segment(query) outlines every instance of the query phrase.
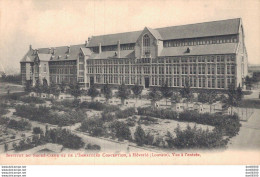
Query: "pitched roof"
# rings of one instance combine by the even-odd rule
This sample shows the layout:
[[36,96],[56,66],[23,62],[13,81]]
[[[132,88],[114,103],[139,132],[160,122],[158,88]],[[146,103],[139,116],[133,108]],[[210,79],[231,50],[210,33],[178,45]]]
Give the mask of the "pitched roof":
[[[164,40],[177,39],[192,38],[201,37],[214,36],[234,34],[238,34],[239,32],[240,18],[235,18],[237,19],[232,19],[217,21],[207,22],[201,23],[176,26],[167,27],[154,29],[148,28],[149,31],[158,39]],[[90,41],[87,47],[91,47],[98,46],[100,42],[102,46],[113,45],[117,44],[117,42],[119,39],[121,44],[134,43],[136,42],[138,38],[142,31],[136,31],[132,32],[129,32],[113,34],[103,35],[97,36],[93,36]]]
[[155,38],[160,40],[163,39],[160,34],[159,31],[154,29],[150,28],[147,27],[147,28],[150,32]]
[[21,60],[20,62],[33,62],[35,57],[33,54],[33,50],[29,50]]
[[[80,48],[85,46],[84,44],[81,44],[77,45],[71,45],[70,47],[70,51],[68,54],[68,46],[64,46],[58,47],[55,48],[55,54],[53,55],[53,59],[51,60],[76,60],[78,57],[79,51],[80,53]],[[42,48],[38,50],[38,53],[43,53],[48,54],[49,52],[49,48]]]
[[[197,55],[216,54],[221,54],[236,53],[237,43],[224,43],[222,44],[218,44],[204,45],[190,46],[172,47],[163,48],[162,52],[161,52],[160,56],[184,56]],[[187,53],[187,48],[191,49],[189,53]]]
[[[70,47],[70,51],[68,54],[68,46],[64,46],[58,47],[55,48],[55,54],[49,53],[50,48],[39,48],[38,51],[38,55],[40,59],[40,60],[47,61],[51,59],[51,55],[52,57],[53,55],[52,60],[76,60],[80,51],[80,48],[85,46],[84,44],[81,44],[77,45],[71,45]],[[34,52],[34,50],[29,50],[26,54],[22,59],[21,62],[33,62],[36,55]],[[53,50],[54,49],[51,49],[51,53]]]
[[216,36],[223,35],[238,34],[239,30],[240,18],[236,18],[238,19],[233,19],[218,21],[207,22],[194,24],[185,25],[168,27],[164,28],[159,28],[157,29],[161,35],[164,40],[174,39],[193,38],[199,37]]
[[49,61],[52,55],[53,54],[38,54],[39,60],[42,61]]
[[118,41],[119,40],[120,40],[120,44],[136,43],[137,39],[141,33],[141,31],[135,31],[133,32],[129,32],[121,33],[111,34],[99,36],[93,36],[90,41],[88,45],[88,47],[91,47],[98,46],[100,42],[102,46],[112,45],[116,45]]
[[[115,53],[117,52],[115,51],[106,51],[102,52],[100,54],[98,53],[92,53],[89,59],[103,59],[112,58],[116,58]],[[120,54],[120,58],[133,58],[135,57],[134,50],[121,50]]]
[[82,51],[84,55],[91,55],[92,53],[92,51],[88,48],[81,48]]

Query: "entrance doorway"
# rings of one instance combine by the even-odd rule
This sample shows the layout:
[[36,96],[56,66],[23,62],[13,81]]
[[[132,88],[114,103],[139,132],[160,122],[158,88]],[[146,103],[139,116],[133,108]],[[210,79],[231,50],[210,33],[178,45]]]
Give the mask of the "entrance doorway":
[[145,88],[149,88],[149,77],[146,77],[145,80]]
[[90,86],[94,85],[94,77],[92,75],[90,78]]

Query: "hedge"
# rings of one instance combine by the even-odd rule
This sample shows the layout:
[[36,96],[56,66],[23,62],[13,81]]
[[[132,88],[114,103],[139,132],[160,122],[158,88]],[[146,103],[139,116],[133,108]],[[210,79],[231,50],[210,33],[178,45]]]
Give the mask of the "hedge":
[[98,102],[87,102],[83,101],[85,102],[80,103],[79,107],[82,108],[91,109],[99,111],[110,112],[118,111],[119,109],[119,107],[118,106],[105,104]]
[[41,104],[46,102],[42,99],[37,97],[31,97],[25,96],[27,97],[20,97],[19,100],[26,103],[30,103]]
[[18,121],[12,119],[6,118],[1,118],[0,120],[0,124],[2,125],[6,125],[7,127],[8,128],[9,128],[22,131],[29,130],[31,130],[31,124],[30,122],[23,119]]
[[56,112],[51,111],[51,109],[47,107],[43,106],[36,107],[32,105],[16,105],[15,107],[16,111],[14,114],[28,119],[45,123],[49,123],[55,125],[66,126],[77,123],[83,121],[86,116],[84,112],[79,110],[75,111],[72,111],[61,114]]
[[126,118],[130,116],[132,116],[136,114],[135,108],[128,108],[124,110],[118,110],[115,114],[116,117],[119,118]]
[[168,147],[172,148],[183,149],[205,149],[222,148],[226,147],[227,143],[228,143],[228,139],[223,139],[222,133],[215,129],[212,131],[199,129],[196,126],[196,125],[192,128],[188,125],[186,129],[185,130],[181,130],[179,126],[175,129],[176,137],[173,138],[169,132],[168,135],[168,140],[166,140],[168,144]]
[[139,115],[143,115],[150,116],[163,119],[168,119],[181,121],[192,122],[208,125],[214,126],[218,129],[220,130],[226,135],[230,137],[237,135],[240,129],[241,123],[240,125],[239,119],[237,115],[221,115],[204,113],[204,114],[199,113],[196,111],[186,111],[179,113],[179,117],[178,115],[175,111],[167,109],[153,109],[149,107],[147,108],[138,108],[138,113]]

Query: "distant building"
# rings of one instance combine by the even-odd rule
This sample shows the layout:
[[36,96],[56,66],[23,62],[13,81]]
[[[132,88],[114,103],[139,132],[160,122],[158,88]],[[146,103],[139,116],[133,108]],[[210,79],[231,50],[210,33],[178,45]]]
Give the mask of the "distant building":
[[179,88],[184,86],[187,81],[192,88],[217,89],[227,89],[230,85],[239,86],[244,84],[243,80],[248,73],[247,67],[248,63],[247,53],[244,41],[244,31],[241,18],[226,20],[194,24],[153,29],[146,27],[141,31],[130,32],[96,36],[90,38],[84,43],[86,44],[52,48],[43,48],[35,50],[30,47],[29,51],[21,61],[21,69],[23,84],[27,80],[33,83],[38,79],[42,82],[41,80],[45,78],[48,83],[53,82],[59,84],[62,82],[72,83],[79,82],[83,88],[87,88],[94,84],[101,85],[107,83],[115,86],[124,83],[127,85],[134,85],[136,82],[146,88],[160,86],[165,82],[171,87]]

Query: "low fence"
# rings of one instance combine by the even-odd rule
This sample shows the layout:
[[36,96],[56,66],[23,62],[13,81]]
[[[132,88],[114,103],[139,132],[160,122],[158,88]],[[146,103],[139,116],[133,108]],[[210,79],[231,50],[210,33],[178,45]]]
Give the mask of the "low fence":
[[254,109],[250,108],[233,108],[233,112],[237,114],[238,114],[240,120],[242,121],[246,121],[251,117],[254,112]]

